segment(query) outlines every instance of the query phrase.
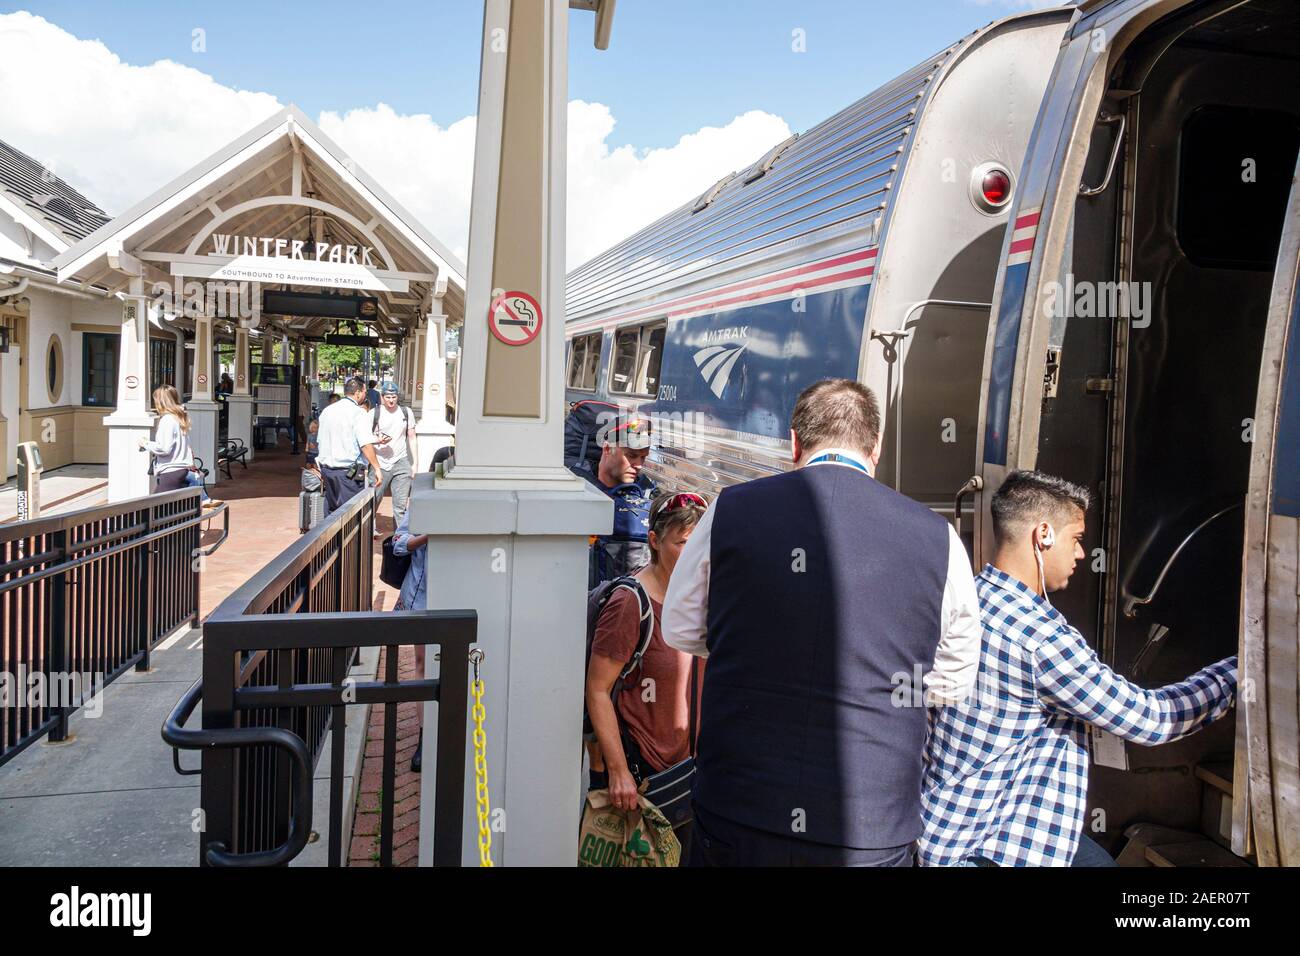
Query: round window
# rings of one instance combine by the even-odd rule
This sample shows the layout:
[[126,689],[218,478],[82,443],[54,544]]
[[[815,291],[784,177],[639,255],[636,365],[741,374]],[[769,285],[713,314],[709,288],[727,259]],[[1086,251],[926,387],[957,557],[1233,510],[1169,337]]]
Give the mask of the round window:
[[47,351],[47,389],[50,401],[54,403],[58,402],[62,391],[63,383],[63,359],[60,338],[56,335],[51,335]]

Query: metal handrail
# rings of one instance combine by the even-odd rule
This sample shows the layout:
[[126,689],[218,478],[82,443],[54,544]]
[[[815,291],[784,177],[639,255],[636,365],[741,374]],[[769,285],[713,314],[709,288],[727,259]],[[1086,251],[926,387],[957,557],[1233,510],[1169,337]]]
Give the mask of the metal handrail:
[[1235,509],[1243,507],[1243,502],[1235,502],[1219,510],[1201,522],[1185,536],[1166,561],[1149,592],[1141,598],[1126,592],[1127,596],[1123,609],[1124,617],[1131,619],[1136,616],[1136,608],[1150,603],[1155,597],[1176,560],[1195,536],[1216,519]]
[[285,842],[275,849],[244,854],[230,853],[222,841],[214,841],[208,845],[205,856],[210,866],[244,868],[284,865],[297,856],[308,843],[312,825],[312,785],[310,756],[302,739],[290,731],[273,727],[254,727],[201,730],[186,729],[185,725],[202,699],[202,680],[193,684],[175,706],[162,727],[161,738],[172,747],[175,766],[181,774],[194,774],[179,767],[179,750],[234,749],[247,746],[266,745],[276,746],[287,752],[293,765],[293,812],[289,821],[289,833]]
[[1089,187],[1081,182],[1079,188],[1079,196],[1091,198],[1104,193],[1111,183],[1115,170],[1119,154],[1123,144],[1126,126],[1126,114],[1114,114],[1104,113],[1098,118],[1097,123],[1108,125],[1118,122],[1119,126],[1117,130],[1103,181],[1097,187]]
[[220,514],[223,519],[222,531],[219,537],[208,546],[197,548],[196,553],[200,556],[205,557],[212,556],[229,537],[230,524],[229,511],[229,505],[224,502],[215,509],[211,509],[205,514],[200,514],[200,519],[210,520]]

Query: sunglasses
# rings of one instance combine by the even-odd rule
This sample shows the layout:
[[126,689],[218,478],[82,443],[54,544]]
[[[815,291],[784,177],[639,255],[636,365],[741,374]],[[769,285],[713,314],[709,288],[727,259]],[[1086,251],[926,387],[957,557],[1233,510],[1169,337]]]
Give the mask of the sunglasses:
[[701,508],[707,508],[709,503],[701,496],[694,493],[678,493],[664,500],[654,511],[651,517],[652,522],[667,512],[690,506],[697,506]]

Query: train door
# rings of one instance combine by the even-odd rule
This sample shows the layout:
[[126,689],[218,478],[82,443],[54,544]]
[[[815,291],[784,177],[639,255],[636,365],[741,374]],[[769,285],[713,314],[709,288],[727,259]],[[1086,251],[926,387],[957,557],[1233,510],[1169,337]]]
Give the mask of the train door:
[[[1042,111],[995,296],[995,326],[985,355],[979,552],[992,556],[987,503],[1008,470],[1033,467],[1069,478],[1092,489],[1086,568],[1053,601],[1115,670],[1147,687],[1170,683],[1236,650],[1243,581],[1244,524],[1262,365],[1279,359],[1266,337],[1270,295],[1300,137],[1300,117],[1292,93],[1300,79],[1300,10],[1279,0],[1109,6],[1077,25]],[[1088,806],[1106,825],[1097,838],[1117,850],[1138,823],[1182,834],[1197,858],[1233,863],[1233,818],[1240,815],[1237,733],[1231,716],[1192,736],[1157,748],[1109,746],[1095,751]],[[1291,684],[1278,707],[1289,708],[1293,762],[1295,727],[1295,623],[1290,624]],[[1139,9],[1146,19],[1120,19]]]
[[1242,686],[1238,707],[1238,729],[1234,788],[1233,851],[1243,856],[1252,851],[1262,865],[1300,866],[1300,737],[1297,726],[1297,650],[1300,645],[1300,457],[1300,167],[1298,163],[1289,202],[1264,337],[1245,510],[1245,543],[1239,664]]

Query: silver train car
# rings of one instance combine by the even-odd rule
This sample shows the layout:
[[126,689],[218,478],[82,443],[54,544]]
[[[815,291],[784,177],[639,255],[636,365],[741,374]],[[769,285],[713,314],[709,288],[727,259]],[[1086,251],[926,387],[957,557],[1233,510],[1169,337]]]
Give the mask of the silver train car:
[[1185,740],[1150,750],[1096,739],[1087,818],[1122,863],[1141,865],[1300,865],[1300,612],[1300,343],[1300,194],[1296,188],[1300,130],[1300,5],[1288,0],[1098,0],[1008,17],[969,35],[569,274],[567,295],[568,401],[596,398],[637,407],[660,424],[652,471],[671,486],[708,491],[790,467],[787,419],[799,390],[824,376],[857,377],[884,402],[885,442],[877,477],[955,521],[978,567],[993,553],[988,500],[1010,469],[1038,467],[1092,488],[1086,566],[1054,601],[1114,668],[1146,686],[1167,683],[1236,650],[1241,658],[1242,693],[1234,715]]

